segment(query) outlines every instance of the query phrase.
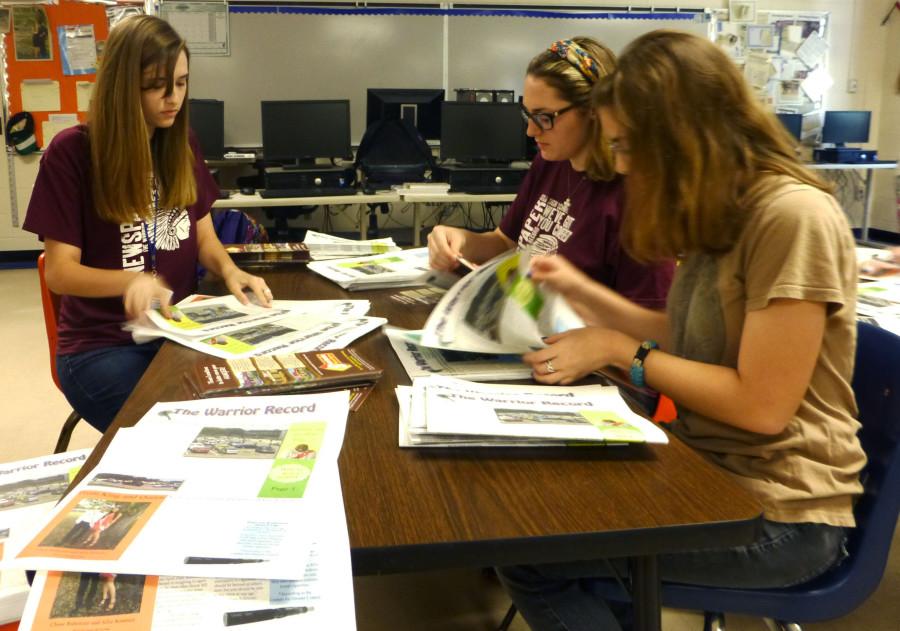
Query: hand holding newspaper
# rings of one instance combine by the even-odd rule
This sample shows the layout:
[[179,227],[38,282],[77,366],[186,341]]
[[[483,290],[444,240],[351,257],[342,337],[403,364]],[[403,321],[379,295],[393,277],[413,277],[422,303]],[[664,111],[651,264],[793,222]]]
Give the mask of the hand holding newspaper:
[[533,282],[528,274],[530,257],[526,252],[511,251],[488,261],[456,282],[435,307],[428,319],[422,332],[421,344],[428,347],[484,353],[523,353],[546,347],[542,338],[571,329],[581,327],[585,324],[561,296]]

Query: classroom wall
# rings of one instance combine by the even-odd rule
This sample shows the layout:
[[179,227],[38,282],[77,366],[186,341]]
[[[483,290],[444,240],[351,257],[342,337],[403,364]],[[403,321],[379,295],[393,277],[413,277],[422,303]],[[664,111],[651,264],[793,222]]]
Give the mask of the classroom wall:
[[[199,72],[212,58],[195,58],[192,73],[192,96],[236,101],[232,93],[249,91],[247,82],[237,76],[265,77],[265,84],[273,86],[265,98],[284,98],[293,83],[302,82],[324,86],[322,95],[325,99],[333,81],[360,81],[360,99],[354,99],[357,118],[364,110],[364,87],[392,84],[397,78],[382,60],[404,54],[403,37],[420,38],[416,44],[434,52],[413,59],[416,67],[414,87],[431,87],[442,84],[440,37],[421,20],[436,20],[409,16],[387,21],[377,29],[360,25],[348,27],[344,16],[332,16],[327,28],[309,32],[286,27],[271,33],[287,43],[302,39],[305,43],[319,39],[339,56],[352,56],[360,70],[348,76],[330,77],[320,69],[305,67],[301,60],[285,60],[283,66],[292,69],[272,82],[268,62],[255,56],[259,47],[246,37],[250,30],[235,19],[232,24],[233,61],[243,59],[240,72],[226,75]],[[830,11],[829,69],[836,82],[826,96],[829,109],[868,109],[873,111],[872,143],[884,157],[900,157],[900,98],[895,91],[897,74],[900,70],[900,15],[895,14],[886,28],[879,25],[886,9],[885,3],[872,0],[758,0],[759,10]],[[4,155],[0,162],[0,251],[40,248],[35,237],[12,225]],[[876,173],[873,227],[897,230],[895,172],[881,171]],[[37,159],[16,157],[15,161],[16,185],[21,224],[36,174]],[[533,47],[519,60],[518,41],[498,24],[488,44],[506,52],[511,67],[524,67]],[[350,207],[333,220],[334,230],[356,229],[358,213]],[[667,0],[665,7],[694,8],[700,6],[727,8],[728,0],[716,0],[704,3],[681,0]],[[396,210],[387,225],[412,225],[409,208]],[[462,33],[457,52],[472,55],[478,42]],[[635,2],[604,0],[603,6],[638,6]],[[318,213],[305,221],[312,227],[321,226],[322,216]],[[847,80],[853,78],[858,81],[857,93],[847,93]],[[592,1],[569,0],[566,5],[597,5]],[[498,0],[496,4],[524,4],[523,0]],[[226,141],[238,144],[233,131],[227,131]],[[455,87],[502,87],[506,85],[464,85]],[[491,67],[485,62],[476,69],[482,73]],[[459,216],[445,219],[460,222]],[[226,109],[226,125],[231,114]],[[576,34],[562,31],[559,36]],[[334,45],[345,41],[348,46]]]

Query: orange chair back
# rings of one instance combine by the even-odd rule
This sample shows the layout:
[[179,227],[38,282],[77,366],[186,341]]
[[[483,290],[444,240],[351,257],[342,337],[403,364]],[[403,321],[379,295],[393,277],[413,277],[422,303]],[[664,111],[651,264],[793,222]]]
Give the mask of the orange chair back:
[[677,417],[677,410],[673,401],[668,397],[660,393],[656,410],[653,416],[653,420],[660,423],[668,423],[674,421]]
[[44,319],[46,329],[52,377],[57,387],[60,388],[56,367],[56,353],[58,338],[57,328],[58,324],[60,296],[50,291],[46,283],[45,276],[45,254],[42,252],[37,259]]

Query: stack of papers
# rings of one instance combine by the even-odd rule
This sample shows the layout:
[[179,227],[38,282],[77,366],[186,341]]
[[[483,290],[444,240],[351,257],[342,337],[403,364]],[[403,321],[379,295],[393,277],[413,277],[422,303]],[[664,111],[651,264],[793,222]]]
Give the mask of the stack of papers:
[[380,255],[313,262],[308,265],[309,269],[336,283],[343,288],[351,291],[369,289],[414,286],[424,284],[423,278],[428,272],[428,248],[418,248]]
[[18,568],[41,570],[27,604],[21,630],[63,626],[73,630],[105,628],[210,629],[241,624],[243,628],[348,629],[355,628],[348,539],[337,464],[347,417],[347,392],[162,403],[155,405],[136,427],[119,430],[97,467],[44,519],[31,536],[10,541],[9,557]]
[[370,240],[352,240],[314,231],[308,229],[303,242],[312,260],[327,260],[348,257],[382,254],[402,250],[390,237]]
[[396,390],[400,408],[399,443],[401,447],[544,446],[558,446],[668,442],[666,435],[659,427],[631,411],[614,386],[588,386],[564,387],[482,384],[441,376],[414,378],[412,386],[399,386]]
[[[32,533],[63,494],[91,451],[86,449],[13,462],[0,465],[0,565],[5,561],[10,538],[25,537]],[[0,572],[0,625],[20,619],[30,587],[23,570],[2,568]]]
[[163,337],[198,351],[224,359],[244,358],[263,354],[312,351],[344,348],[360,337],[386,323],[386,319],[365,316],[371,306],[367,300],[274,301],[271,309],[252,304],[242,305],[233,295],[221,297],[197,299],[189,297],[174,307],[172,318],[165,318],[158,309],[148,311],[145,318],[125,325],[137,343],[141,343]]
[[900,277],[895,276],[890,278],[871,282],[860,282],[857,287],[857,314],[860,319],[900,335]]

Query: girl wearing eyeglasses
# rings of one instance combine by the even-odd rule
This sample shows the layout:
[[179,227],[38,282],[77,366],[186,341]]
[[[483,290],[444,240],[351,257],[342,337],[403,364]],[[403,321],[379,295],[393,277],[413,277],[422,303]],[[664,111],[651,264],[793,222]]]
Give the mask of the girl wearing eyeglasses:
[[[660,555],[659,572],[663,580],[709,586],[776,588],[807,582],[844,559],[844,528],[854,526],[853,499],[862,490],[858,477],[866,459],[856,435],[859,426],[851,383],[855,345],[856,258],[851,230],[828,185],[797,161],[791,140],[774,116],[761,108],[736,65],[712,42],[680,31],[656,31],[636,39],[622,54],[617,71],[599,84],[594,94],[605,135],[614,148],[616,170],[627,175],[623,242],[638,260],[681,258],[665,312],[650,311],[593,282],[559,256],[534,259],[533,278],[555,288],[577,305],[592,325],[549,338],[549,347],[524,356],[540,382],[563,385],[599,368],[614,366],[630,374],[635,385],[648,385],[672,398],[680,412],[670,431],[728,472],[761,502],[764,518],[757,541],[735,548]],[[607,575],[603,561],[501,569],[501,578],[533,629],[619,629],[607,605],[590,594],[591,577]]]
[[219,194],[193,137],[189,137],[187,105],[188,79],[188,52],[184,41],[164,20],[151,16],[137,16],[121,21],[110,33],[97,76],[87,124],[59,132],[44,153],[23,227],[44,239],[46,280],[50,290],[61,296],[58,331],[57,370],[62,390],[75,410],[97,429],[104,432],[157,352],[159,343],[137,345],[121,325],[156,305],[169,317],[169,305],[195,292],[197,261],[223,279],[229,290],[245,304],[244,288],[254,291],[261,304],[270,305],[271,295],[262,279],[243,272],[234,265],[215,234],[209,212]]
[[431,267],[442,270],[452,270],[460,264],[459,257],[477,264],[515,247],[538,253],[563,255],[591,278],[650,308],[663,308],[673,271],[672,264],[665,262],[648,265],[637,264],[621,247],[619,236],[623,203],[622,179],[616,177],[609,152],[600,143],[600,124],[590,105],[591,89],[598,79],[609,74],[615,67],[614,53],[598,42],[586,36],[556,42],[529,62],[525,80],[521,113],[527,122],[527,134],[535,139],[539,151],[511,206],[495,231],[478,233],[459,228],[439,225],[430,233],[428,241]]

